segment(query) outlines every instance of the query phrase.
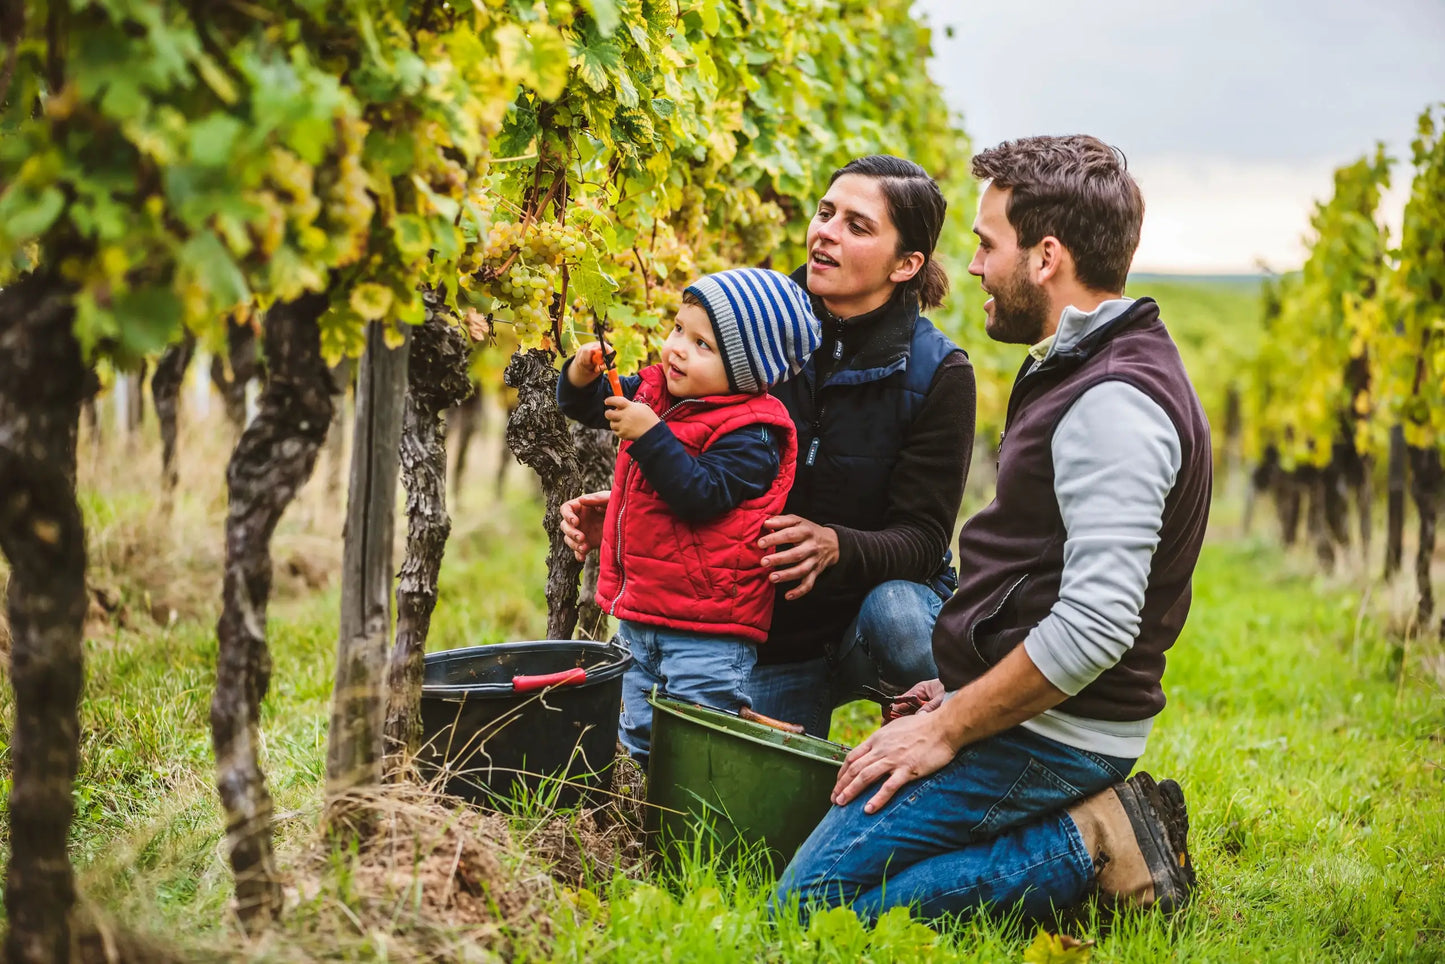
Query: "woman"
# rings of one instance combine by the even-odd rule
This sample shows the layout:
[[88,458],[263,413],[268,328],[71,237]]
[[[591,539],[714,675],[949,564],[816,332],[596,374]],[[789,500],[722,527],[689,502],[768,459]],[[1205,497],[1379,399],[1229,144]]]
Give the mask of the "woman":
[[[757,712],[804,725],[809,733],[827,736],[832,710],[868,685],[899,692],[936,675],[931,649],[932,623],[954,583],[948,548],[966,479],[973,442],[976,385],[966,354],[919,314],[940,304],[947,290],[947,276],[933,257],[947,206],[936,184],[920,166],[895,157],[876,155],[854,160],[834,174],[807,231],[807,262],[793,277],[807,288],[823,328],[823,343],[799,375],[773,388],[798,427],[798,467],[784,514],[766,521],[760,546],[773,551],[762,559],[778,589],[772,627],[746,689]],[[593,493],[562,506],[563,534],[580,558],[597,545],[608,493]]]

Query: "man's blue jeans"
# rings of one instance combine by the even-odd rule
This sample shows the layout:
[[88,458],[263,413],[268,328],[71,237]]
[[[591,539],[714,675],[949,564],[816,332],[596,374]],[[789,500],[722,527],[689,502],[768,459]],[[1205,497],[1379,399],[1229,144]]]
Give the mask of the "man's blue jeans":
[[745,688],[752,700],[752,708],[763,715],[802,724],[810,734],[827,738],[833,708],[858,697],[858,686],[884,684],[901,690],[937,676],[932,654],[932,630],[944,600],[928,585],[900,580],[881,583],[868,594],[835,651],[814,659],[795,663],[755,666]]
[[646,698],[655,685],[666,696],[736,713],[750,702],[743,688],[756,657],[756,645],[741,639],[653,626],[625,620],[619,622],[615,639],[627,647],[634,660],[623,676],[619,738],[632,758],[645,767],[649,753],[653,710]]
[[1007,910],[1020,905],[1027,917],[1043,917],[1053,908],[1072,906],[1085,896],[1094,879],[1093,862],[1075,825],[1064,811],[1069,806],[1124,779],[1135,762],[1076,749],[1017,727],[964,748],[942,770],[903,786],[877,814],[867,815],[862,808],[878,788],[874,785],[843,807],[833,807],[799,850],[779,881],[775,900],[782,906],[796,894],[805,915],[810,906],[848,904],[864,919],[875,919],[890,907],[911,905],[925,918],[972,911],[989,904]]

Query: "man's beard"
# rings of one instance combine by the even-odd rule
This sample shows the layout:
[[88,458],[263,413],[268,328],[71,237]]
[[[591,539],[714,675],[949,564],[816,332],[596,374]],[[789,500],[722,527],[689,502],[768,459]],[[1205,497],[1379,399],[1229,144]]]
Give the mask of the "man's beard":
[[993,316],[986,333],[994,340],[1006,344],[1033,345],[1042,339],[1044,327],[1047,323],[1050,309],[1048,298],[1042,286],[1031,283],[1025,276],[1025,260],[1021,258],[1012,274],[992,292],[994,303]]

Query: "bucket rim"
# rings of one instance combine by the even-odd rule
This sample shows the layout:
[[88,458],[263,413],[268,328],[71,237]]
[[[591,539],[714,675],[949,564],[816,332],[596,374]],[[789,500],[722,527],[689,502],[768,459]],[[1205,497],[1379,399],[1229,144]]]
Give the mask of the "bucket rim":
[[[566,647],[615,657],[612,661],[604,663],[589,671],[585,682],[565,685],[567,689],[581,690],[613,682],[625,672],[632,662],[630,651],[625,647],[610,641],[574,640],[528,640],[491,644],[483,644],[433,652],[425,655],[423,664],[439,662],[446,658],[461,658],[486,653],[520,652]],[[477,682],[473,683],[423,683],[421,698],[452,699],[470,697],[512,696],[516,693],[510,682]]]
[[[709,714],[742,719],[734,714],[729,714],[725,711],[667,697],[648,694],[647,700],[654,708],[674,717],[700,726],[713,732],[742,739],[750,743],[786,753],[812,762],[832,764],[841,768],[843,759],[829,760],[807,752],[795,746],[763,740],[747,732],[722,727],[704,717]],[[806,739],[840,751],[842,757],[853,748],[805,733]],[[701,719],[694,712],[699,712],[704,715]]]

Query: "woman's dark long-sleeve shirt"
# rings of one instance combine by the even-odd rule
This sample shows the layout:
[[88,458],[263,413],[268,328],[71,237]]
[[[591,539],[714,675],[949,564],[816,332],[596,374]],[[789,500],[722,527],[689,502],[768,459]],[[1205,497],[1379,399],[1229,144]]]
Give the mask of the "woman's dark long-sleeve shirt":
[[[633,442],[629,452],[650,485],[678,517],[690,523],[704,522],[725,513],[748,499],[765,495],[781,467],[777,435],[768,425],[756,424],[721,435],[706,451],[692,457],[665,421],[661,421]],[[564,368],[558,383],[557,398],[560,409],[566,416],[592,428],[608,429],[605,401],[611,391],[605,379],[599,378],[592,384],[580,389],[570,384]],[[633,399],[642,379],[634,375],[620,378],[624,397]]]

